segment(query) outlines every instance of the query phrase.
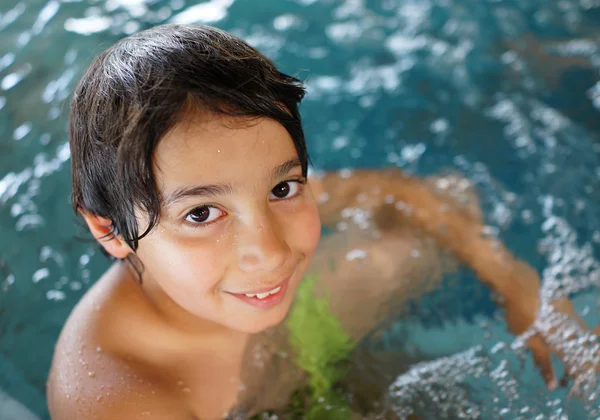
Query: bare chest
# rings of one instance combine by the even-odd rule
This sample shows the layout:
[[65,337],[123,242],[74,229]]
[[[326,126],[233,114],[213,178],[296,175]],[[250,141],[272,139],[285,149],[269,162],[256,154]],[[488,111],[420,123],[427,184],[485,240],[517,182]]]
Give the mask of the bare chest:
[[293,392],[304,384],[305,374],[293,363],[293,356],[287,347],[287,333],[279,331],[271,331],[253,337],[246,345],[243,352],[225,351],[211,355],[210,363],[205,360],[194,363],[193,358],[189,360],[182,378],[175,383],[176,391],[187,403],[196,418],[206,418],[206,406],[213,406],[213,412],[220,412],[220,418],[242,418],[267,410],[280,409],[286,407]]

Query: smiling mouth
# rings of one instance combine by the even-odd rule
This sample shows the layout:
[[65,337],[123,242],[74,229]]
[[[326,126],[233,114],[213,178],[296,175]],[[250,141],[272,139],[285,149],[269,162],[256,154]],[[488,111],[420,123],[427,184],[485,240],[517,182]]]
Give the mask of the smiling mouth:
[[290,276],[275,287],[266,288],[248,293],[229,293],[233,296],[248,304],[258,308],[267,309],[275,306],[282,302],[286,293],[288,284],[292,276]]
[[259,293],[245,293],[244,295],[248,297],[255,297],[259,299],[263,299],[271,295],[273,295],[277,293],[281,290],[281,285],[280,285],[270,290],[265,292]]

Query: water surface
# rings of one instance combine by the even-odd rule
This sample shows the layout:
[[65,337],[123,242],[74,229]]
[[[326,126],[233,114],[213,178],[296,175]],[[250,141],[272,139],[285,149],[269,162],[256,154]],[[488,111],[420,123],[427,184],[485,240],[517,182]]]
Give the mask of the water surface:
[[[0,387],[42,417],[46,416],[44,384],[56,338],[71,308],[108,265],[79,228],[70,208],[69,152],[66,131],[69,97],[79,77],[95,55],[125,35],[164,22],[201,22],[215,25],[239,35],[275,60],[282,69],[306,81],[309,95],[301,107],[313,164],[324,169],[397,166],[421,176],[447,169],[459,170],[475,182],[481,195],[488,225],[513,251],[541,270],[548,293],[573,293],[578,311],[593,323],[598,321],[598,254],[600,239],[600,150],[598,134],[600,95],[598,80],[600,4],[592,0],[322,0],[249,0],[214,0],[200,4],[184,0],[31,1],[3,0],[0,10],[0,312]],[[447,283],[447,294],[434,294],[415,304],[411,318],[399,323],[386,334],[387,345],[399,348],[409,342],[431,356],[452,356],[439,364],[420,366],[399,379],[390,394],[399,411],[414,395],[433,396],[426,406],[438,413],[489,418],[594,418],[592,410],[600,404],[593,393],[588,401],[565,399],[566,388],[548,394],[529,360],[522,370],[502,322],[486,291],[465,269],[456,281]]]

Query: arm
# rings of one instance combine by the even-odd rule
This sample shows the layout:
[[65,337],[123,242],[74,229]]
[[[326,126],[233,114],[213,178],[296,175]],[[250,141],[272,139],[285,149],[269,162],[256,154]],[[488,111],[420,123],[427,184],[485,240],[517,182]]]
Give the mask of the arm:
[[[341,213],[344,208],[355,207],[371,211],[376,219],[377,213],[390,214],[399,213],[405,222],[421,229],[454,254],[456,258],[473,269],[480,280],[500,295],[500,302],[506,310],[507,325],[514,334],[522,334],[535,321],[540,302],[540,280],[536,271],[527,264],[519,260],[499,242],[484,235],[481,218],[453,199],[437,192],[424,181],[405,175],[398,170],[382,171],[357,171],[345,177],[337,173],[329,173],[317,179],[311,179],[311,187],[318,200],[323,223],[327,226],[334,226],[343,219]],[[550,388],[557,386],[552,366],[550,352],[558,350],[550,348],[540,333],[527,340],[535,360]],[[559,311],[569,314],[562,306],[568,307],[568,301],[553,304]],[[389,207],[399,210],[390,212]]]
[[473,269],[480,280],[509,301],[526,301],[528,306],[532,306],[532,321],[537,307],[539,286],[539,278],[531,272],[500,243],[483,235],[483,224],[467,210],[459,207],[446,197],[436,193],[424,181],[404,175],[400,170],[374,171],[354,171],[351,175],[344,177],[337,173],[328,173],[318,179],[311,179],[311,187],[319,203],[319,208],[323,224],[332,227],[342,220],[341,213],[344,208],[357,207],[377,213],[380,209],[391,201],[403,204],[397,207],[406,221],[422,230],[437,240],[441,246],[450,250],[460,261]]

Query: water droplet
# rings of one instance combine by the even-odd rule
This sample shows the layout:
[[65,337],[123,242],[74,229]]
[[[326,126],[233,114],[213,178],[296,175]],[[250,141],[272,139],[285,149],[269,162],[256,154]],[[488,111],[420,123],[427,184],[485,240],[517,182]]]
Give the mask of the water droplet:
[[356,259],[365,259],[367,255],[367,253],[363,250],[357,249],[349,251],[346,255],[346,260],[351,261],[355,260]]
[[42,280],[50,276],[50,272],[47,268],[43,268],[38,270],[33,274],[32,279],[33,283],[38,283]]

